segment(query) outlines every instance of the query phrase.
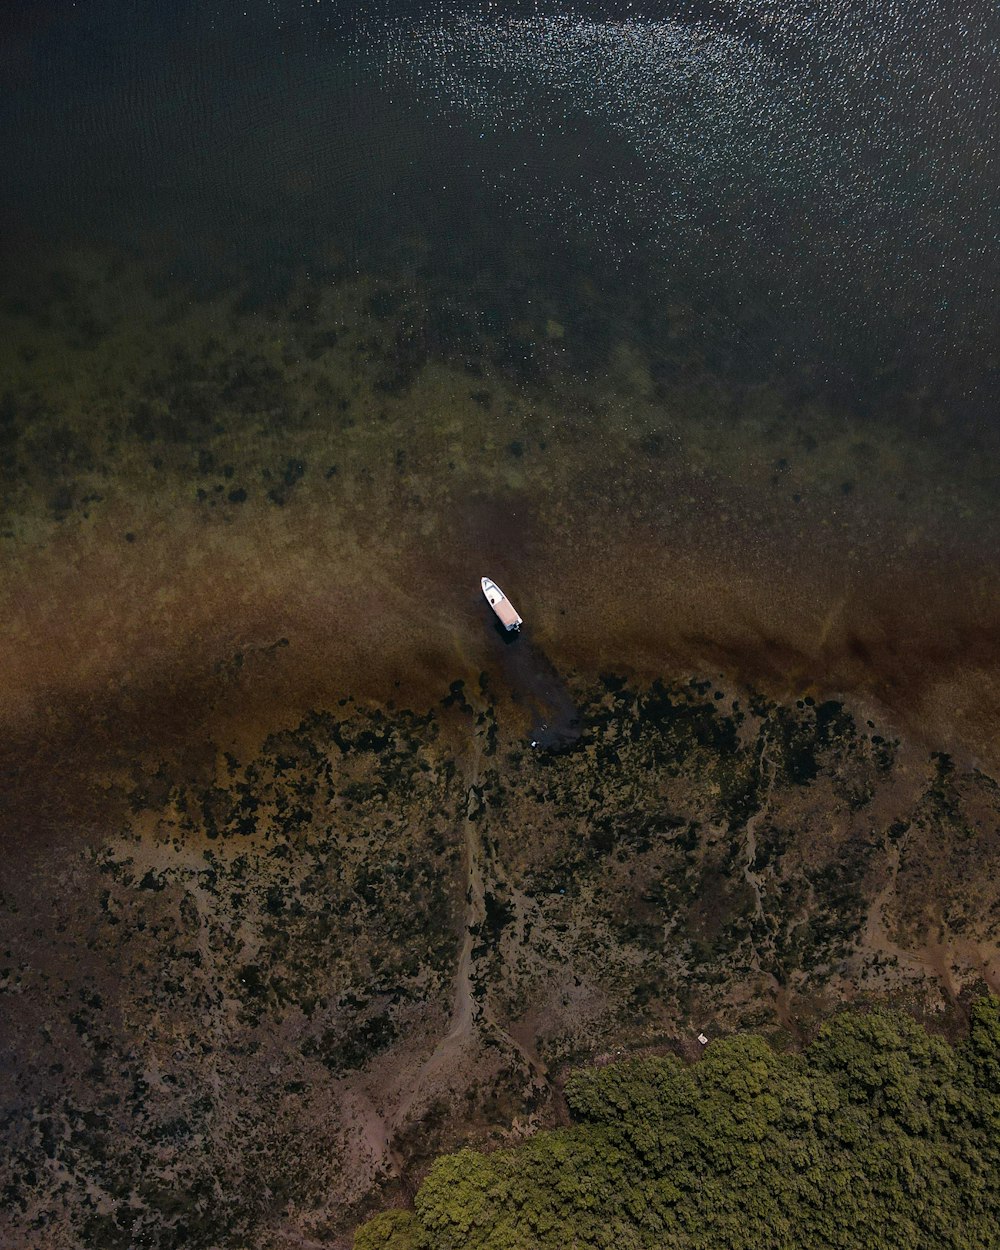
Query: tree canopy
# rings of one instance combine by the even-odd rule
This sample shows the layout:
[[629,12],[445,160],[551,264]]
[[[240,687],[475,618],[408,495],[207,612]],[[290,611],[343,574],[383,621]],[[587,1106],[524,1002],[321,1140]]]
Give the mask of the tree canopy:
[[383,1213],[357,1231],[354,1250],[747,1250],[998,1250],[1000,1240],[1000,1000],[984,998],[974,1006],[969,1040],[955,1049],[905,1016],[883,1010],[839,1013],[824,1025],[815,1041],[801,1054],[775,1053],[761,1038],[745,1035],[716,1041],[694,1066],[673,1057],[640,1058],[574,1073],[565,1088],[573,1125],[538,1134],[514,1148],[484,1154],[468,1149],[438,1159],[415,1197],[414,1210]]

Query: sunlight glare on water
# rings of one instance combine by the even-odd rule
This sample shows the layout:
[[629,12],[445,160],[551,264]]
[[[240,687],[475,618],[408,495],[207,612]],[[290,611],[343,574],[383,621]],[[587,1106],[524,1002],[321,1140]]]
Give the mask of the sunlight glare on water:
[[[13,175],[0,197],[8,250],[45,254],[84,245],[133,255],[210,301],[237,288],[243,308],[276,312],[296,289],[313,313],[348,276],[362,287],[385,282],[382,353],[396,354],[393,377],[415,377],[428,358],[461,359],[463,368],[504,370],[519,385],[618,387],[655,400],[676,384],[712,393],[711,420],[740,416],[746,386],[770,386],[775,402],[798,409],[808,401],[864,422],[890,419],[922,437],[928,427],[993,439],[997,336],[997,10],[982,5],[965,14],[929,2],[810,5],[802,0],[683,0],[657,6],[382,2],[365,8],[285,0],[129,5],[53,6],[47,23],[27,24],[0,54],[17,89],[2,103],[0,129]],[[371,345],[365,302],[343,314],[359,337],[357,368]]]
[[518,253],[538,284],[569,285],[570,274],[594,283],[604,303],[589,312],[651,342],[662,334],[661,307],[673,300],[694,310],[705,351],[735,367],[827,378],[871,408],[890,373],[893,392],[927,387],[981,423],[988,413],[996,316],[998,208],[996,154],[1000,16],[993,5],[961,12],[929,1],[815,5],[798,0],[684,0],[656,6],[383,3],[365,7],[280,0],[240,5],[217,0],[211,4],[180,3],[167,14],[147,4],[66,10],[64,26],[39,27],[29,53],[9,52],[15,91],[0,116],[15,180],[8,217],[120,241],[155,229],[171,231],[203,274],[224,255],[264,274],[314,265],[332,243],[367,269],[390,268],[399,238],[421,236],[438,280],[468,288],[470,275],[507,273]]
[[386,26],[389,65],[417,86],[425,107],[477,129],[486,147],[520,146],[520,162],[496,170],[490,189],[531,219],[598,243],[605,257],[643,256],[651,283],[675,281],[680,270],[710,293],[720,282],[733,302],[753,305],[775,339],[794,338],[797,318],[829,349],[872,355],[967,352],[983,345],[981,312],[996,286],[996,170],[989,136],[995,117],[996,23],[985,10],[964,19],[933,5],[816,6],[775,3],[713,6],[677,5],[671,18],[596,19],[560,12],[509,17],[497,12],[399,20]]

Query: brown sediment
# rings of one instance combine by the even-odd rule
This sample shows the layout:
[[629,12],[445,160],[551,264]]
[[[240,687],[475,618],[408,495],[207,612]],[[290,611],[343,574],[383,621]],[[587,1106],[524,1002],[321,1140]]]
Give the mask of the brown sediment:
[[[8,740],[49,742],[75,737],[83,754],[120,743],[156,751],[203,739],[248,745],[310,707],[330,705],[345,693],[423,707],[436,700],[451,680],[495,667],[475,590],[479,567],[498,569],[518,586],[529,633],[557,667],[594,671],[609,668],[649,675],[717,670],[742,684],[785,697],[799,693],[839,694],[882,708],[918,739],[997,767],[995,727],[1000,709],[1000,580],[982,534],[973,550],[936,551],[895,545],[891,519],[879,527],[878,543],[857,541],[850,560],[809,532],[786,536],[747,523],[741,531],[713,532],[711,517],[683,516],[616,531],[613,516],[590,509],[550,529],[520,501],[499,497],[470,501],[435,523],[427,541],[389,511],[393,500],[375,492],[369,502],[345,518],[313,497],[281,510],[259,510],[225,526],[173,501],[147,511],[140,544],[122,544],[123,516],[107,515],[10,562],[2,595],[6,637],[0,717]],[[367,511],[378,512],[381,541],[360,539],[355,531]]]
[[[306,291],[312,319],[304,326],[279,312],[242,319],[231,304],[187,304],[168,318],[134,267],[105,276],[106,257],[67,259],[82,301],[104,310],[105,336],[65,363],[58,315],[51,326],[14,318],[4,360],[16,391],[36,414],[15,487],[19,516],[5,543],[0,598],[7,640],[0,723],[7,733],[51,741],[65,724],[121,741],[234,737],[246,746],[295,713],[349,694],[426,706],[454,679],[490,666],[475,589],[484,571],[508,587],[534,639],[559,670],[621,668],[648,675],[719,668],[739,683],[785,696],[804,690],[844,694],[885,707],[916,735],[995,764],[1000,583],[994,560],[1000,525],[988,472],[972,455],[949,464],[949,452],[813,408],[802,414],[765,388],[743,395],[724,422],[717,416],[718,388],[709,378],[653,394],[642,355],[629,348],[630,370],[580,386],[568,381],[531,395],[494,370],[473,378],[443,361],[429,361],[399,394],[383,391],[359,309],[371,295],[365,280]],[[336,325],[335,343],[313,362],[297,339]]]

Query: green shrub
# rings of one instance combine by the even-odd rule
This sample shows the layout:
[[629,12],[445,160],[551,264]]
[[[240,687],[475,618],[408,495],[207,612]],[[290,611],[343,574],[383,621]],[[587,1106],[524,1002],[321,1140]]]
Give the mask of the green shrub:
[[[985,999],[975,1006],[969,1042],[956,1050],[903,1016],[885,1011],[840,1014],[829,1021],[803,1055],[778,1054],[753,1035],[716,1041],[695,1066],[671,1057],[638,1059],[575,1073],[565,1087],[573,1126],[539,1134],[516,1148],[485,1155],[468,1149],[437,1160],[415,1199],[414,1227],[398,1246],[423,1250],[956,1250],[1000,1250],[1000,1002]],[[358,1240],[355,1247],[397,1246],[396,1241]]]
[[419,1223],[411,1211],[395,1209],[381,1213],[357,1230],[354,1240],[354,1250],[420,1250],[426,1244],[423,1240]]

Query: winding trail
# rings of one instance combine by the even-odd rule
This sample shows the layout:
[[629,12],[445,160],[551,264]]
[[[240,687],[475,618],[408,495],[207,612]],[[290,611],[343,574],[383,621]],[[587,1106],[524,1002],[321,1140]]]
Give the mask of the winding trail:
[[481,866],[482,846],[476,822],[483,810],[480,775],[483,750],[481,735],[476,733],[467,766],[465,811],[461,821],[466,868],[465,906],[462,944],[454,976],[450,1028],[414,1075],[407,1096],[396,1106],[386,1125],[394,1135],[405,1123],[410,1111],[423,1095],[442,1075],[457,1068],[464,1050],[474,1035],[476,1020],[476,1005],[473,994],[473,966],[472,953],[476,930],[485,916],[484,886]]
[[[549,1073],[543,1061],[499,1022],[475,993],[475,948],[485,925],[487,877],[482,829],[488,822],[489,808],[485,798],[483,759],[491,722],[492,710],[485,707],[475,709],[485,717],[471,739],[465,778],[465,806],[461,820],[465,865],[465,902],[462,943],[453,978],[452,1001],[448,1030],[412,1077],[407,1094],[386,1120],[386,1128],[392,1140],[401,1131],[413,1109],[433,1096],[434,1091],[468,1079],[462,1074],[462,1064],[485,1031],[518,1055],[527,1070],[532,1088],[543,1089],[550,1087]],[[387,1142],[386,1149],[396,1165],[398,1157]]]
[[[747,821],[745,827],[745,860],[743,874],[746,881],[752,890],[755,902],[755,923],[765,923],[760,876],[754,870],[757,852],[756,833],[757,827],[770,810],[771,795],[775,778],[775,766],[766,753],[767,743],[766,734],[761,742],[759,758],[760,776],[767,779],[767,786],[757,811]],[[756,945],[754,944],[755,959],[759,962]]]
[[766,787],[757,810],[746,822],[744,847],[745,855],[743,875],[753,894],[754,900],[754,918],[750,933],[753,969],[770,984],[778,1017],[786,1028],[794,1028],[788,1005],[787,990],[773,971],[766,971],[761,962],[761,946],[765,943],[773,950],[773,939],[768,929],[767,920],[763,905],[763,891],[760,874],[755,871],[757,852],[756,830],[759,825],[770,812],[777,770],[773,760],[767,755],[768,737],[765,733],[761,739],[759,757],[759,772],[762,779],[766,778]]

